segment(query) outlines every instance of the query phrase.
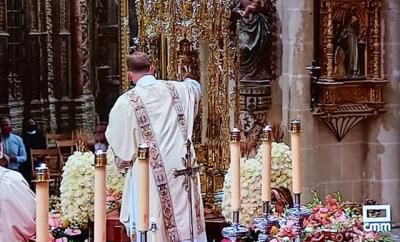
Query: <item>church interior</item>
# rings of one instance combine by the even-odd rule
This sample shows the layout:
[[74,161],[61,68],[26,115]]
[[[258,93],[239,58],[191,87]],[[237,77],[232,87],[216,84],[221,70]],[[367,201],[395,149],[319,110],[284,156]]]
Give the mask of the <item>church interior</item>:
[[[110,111],[119,96],[134,87],[128,76],[127,57],[140,50],[149,55],[158,79],[181,81],[188,72],[202,85],[202,95],[194,124],[192,141],[196,153],[208,241],[237,241],[232,237],[226,238],[223,231],[240,223],[253,233],[234,237],[241,241],[400,241],[400,0],[89,0],[2,0],[0,4],[0,115],[10,117],[14,133],[23,137],[27,127],[33,122],[45,139],[43,147],[36,148],[34,143],[27,149],[29,166],[26,178],[37,196],[47,197],[51,232],[53,238],[72,238],[61,241],[131,241],[119,219],[125,174],[116,170],[111,163],[117,158],[107,149],[105,174],[107,205],[103,240],[92,238],[96,231],[96,204],[94,178],[102,158],[91,152],[101,143],[106,145],[105,135]],[[301,226],[292,231],[306,234],[299,240],[292,239],[291,232],[273,224],[261,233],[270,236],[265,240],[249,226],[255,218],[265,215],[263,152],[265,142],[271,145],[272,152],[269,184],[270,188],[268,204],[274,207],[273,213],[284,214],[297,204],[307,206],[312,217],[317,206],[334,203],[346,211],[354,209],[363,214],[363,205],[385,205],[390,230],[382,231],[375,226],[376,237],[348,237],[354,227],[343,233],[342,226],[329,230],[324,227],[318,233],[308,232]],[[232,138],[235,134],[240,136],[239,199],[241,203],[236,214],[232,203],[235,199],[235,170],[232,165]],[[49,194],[38,193],[41,174],[36,174],[37,159],[43,159],[49,168]],[[78,200],[76,185],[87,181],[91,176],[92,182],[82,186]],[[77,235],[66,235],[66,229],[82,231]],[[0,242],[12,241],[0,237]],[[61,218],[64,222],[53,223]],[[88,206],[84,212],[79,209]]]

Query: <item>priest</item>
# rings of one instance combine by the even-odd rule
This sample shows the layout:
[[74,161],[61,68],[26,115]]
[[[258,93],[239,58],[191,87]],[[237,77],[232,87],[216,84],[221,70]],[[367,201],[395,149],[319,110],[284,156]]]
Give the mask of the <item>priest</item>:
[[6,164],[1,156],[1,150],[0,152],[0,219],[0,242],[12,241],[15,242],[28,242],[35,234],[36,225],[35,220],[36,203],[34,194],[26,181],[20,173],[16,171],[2,167]]
[[[141,52],[136,52],[128,57],[128,78],[135,87],[120,96],[114,105],[109,116],[109,124],[105,135],[111,148],[117,157],[116,166],[122,169],[127,169],[127,173],[121,210],[121,222],[124,223],[130,236],[135,233],[135,216],[137,209],[137,199],[141,194],[134,193],[141,184],[134,184],[134,178],[137,174],[136,166],[137,152],[140,144],[145,143],[150,147],[150,195],[150,217],[156,221],[158,229],[157,234],[157,241],[170,242],[194,241],[201,242],[206,242],[204,215],[200,191],[200,181],[199,176],[192,177],[190,199],[184,185],[185,176],[174,176],[174,170],[185,170],[182,159],[187,153],[186,145],[192,136],[194,122],[199,102],[201,91],[201,85],[196,81],[187,77],[182,81],[167,81],[157,80],[154,75],[154,69],[148,56]],[[190,150],[194,157],[194,150],[191,145]]]

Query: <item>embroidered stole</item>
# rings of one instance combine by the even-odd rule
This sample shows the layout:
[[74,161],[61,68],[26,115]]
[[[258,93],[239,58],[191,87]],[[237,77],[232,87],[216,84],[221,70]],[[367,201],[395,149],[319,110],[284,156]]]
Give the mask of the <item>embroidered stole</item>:
[[[138,96],[134,90],[128,94],[128,98],[135,111],[135,115],[139,124],[143,136],[146,143],[149,147],[149,156],[155,182],[157,187],[162,209],[164,226],[168,242],[178,242],[179,240],[178,232],[174,213],[172,199],[169,188],[166,172],[161,155],[147,111],[143,102],[139,95]],[[177,91],[174,85],[170,83],[166,83],[167,88],[169,91],[172,98],[172,103],[178,115],[178,125],[183,135],[185,141],[187,140],[188,132],[187,123],[184,115],[184,111]],[[196,178],[194,183],[195,203],[195,209],[198,233],[199,234],[204,231],[203,223],[201,222],[200,205],[200,196]]]
[[[177,113],[178,117],[178,123],[182,133],[185,141],[188,139],[188,130],[187,123],[185,119],[184,112],[180,98],[175,86],[172,83],[166,82],[166,85],[169,91],[172,98],[173,105]],[[203,222],[202,224],[201,217],[200,202],[201,202],[199,189],[198,188],[198,181],[197,177],[195,178],[193,182],[194,193],[195,199],[195,207],[196,221],[198,233],[199,234],[204,231]]]

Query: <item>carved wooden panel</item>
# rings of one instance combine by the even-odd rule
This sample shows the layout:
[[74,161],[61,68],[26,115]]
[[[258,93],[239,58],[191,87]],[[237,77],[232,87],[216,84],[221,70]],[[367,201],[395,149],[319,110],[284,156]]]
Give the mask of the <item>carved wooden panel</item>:
[[45,23],[45,19],[43,13],[45,13],[45,3],[40,1],[28,0],[27,5],[28,20],[27,25],[27,39],[29,44],[26,45],[27,53],[27,59],[30,60],[26,70],[24,81],[24,99],[28,102],[32,100],[38,100],[43,97],[47,97],[47,92],[44,87],[47,82],[46,54],[47,44],[46,38],[47,36]]
[[92,66],[94,66],[94,75],[96,80],[94,88],[96,95],[96,107],[100,120],[108,120],[108,114],[120,92],[120,61],[119,56],[120,48],[119,37],[120,31],[118,26],[119,20],[118,16],[119,10],[118,5],[115,1],[101,0],[97,0],[96,2],[94,14],[95,22],[96,23],[92,33],[93,39],[97,40],[93,43],[92,50]]
[[55,64],[54,62],[55,80],[54,87],[55,97],[59,98],[63,97],[67,97],[71,95],[71,66],[70,62],[71,58],[71,44],[70,21],[70,0],[53,0],[54,21],[53,26],[54,26],[53,33],[54,38],[53,40],[54,44],[54,48]]
[[9,35],[8,43],[8,47],[7,64],[8,70],[7,74],[9,87],[9,96],[11,100],[18,101],[22,100],[23,95],[22,82],[24,77],[26,53],[25,52],[24,43],[26,42],[25,33],[25,2],[22,0],[7,0],[7,6],[6,10],[7,18],[7,31]]
[[5,104],[8,102],[8,81],[7,76],[8,70],[7,66],[8,50],[8,43],[9,35],[7,31],[7,24],[6,1],[1,1],[0,4],[0,67],[1,65],[0,72],[0,105]]

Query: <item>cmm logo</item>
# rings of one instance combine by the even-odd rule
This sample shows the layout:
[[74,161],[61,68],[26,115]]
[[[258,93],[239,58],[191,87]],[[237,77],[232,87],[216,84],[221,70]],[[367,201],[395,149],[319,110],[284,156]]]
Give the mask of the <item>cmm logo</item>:
[[364,226],[363,224],[364,231],[371,232],[369,231],[380,232],[386,232],[391,231],[391,209],[390,205],[364,205],[363,208],[363,220]]

